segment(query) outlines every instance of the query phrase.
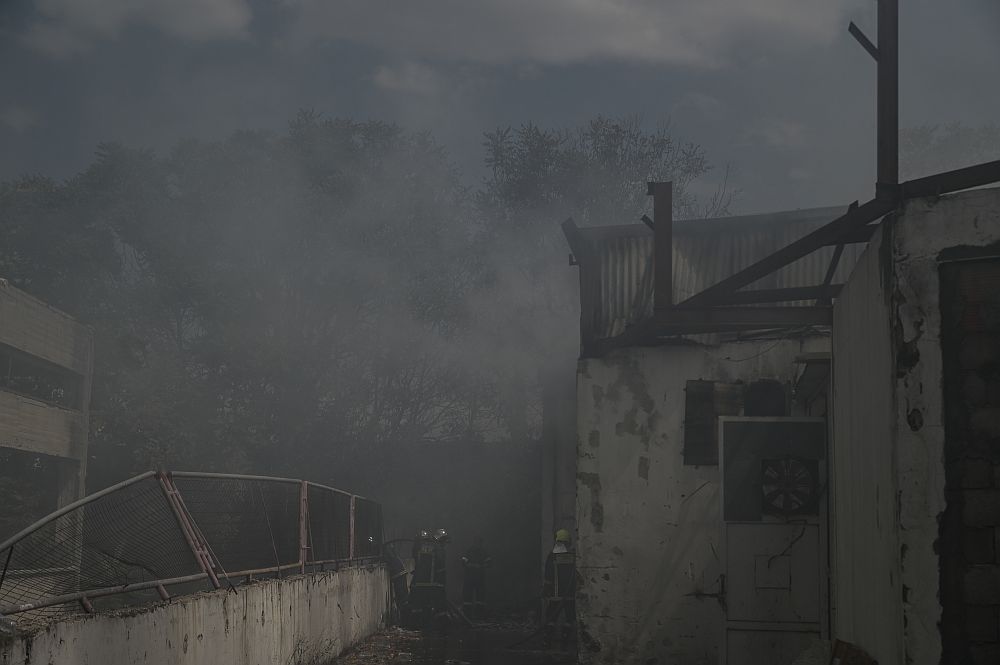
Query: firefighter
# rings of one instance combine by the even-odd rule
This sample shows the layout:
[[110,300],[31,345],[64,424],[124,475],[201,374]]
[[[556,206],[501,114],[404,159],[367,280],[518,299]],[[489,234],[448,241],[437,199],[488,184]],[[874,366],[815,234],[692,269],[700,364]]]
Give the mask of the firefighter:
[[491,564],[491,559],[484,547],[482,538],[477,536],[474,541],[472,546],[461,559],[463,566],[463,611],[468,618],[485,619],[485,582],[486,570]]
[[426,622],[447,617],[446,574],[446,552],[445,547],[450,538],[444,529],[439,529],[433,535],[425,530],[418,533],[414,540],[413,550],[414,568],[413,579],[410,590],[410,611],[414,619],[421,618]]
[[558,622],[562,620],[560,628],[563,650],[567,647],[576,622],[575,601],[577,575],[575,564],[575,553],[571,550],[570,535],[566,529],[560,529],[555,534],[555,543],[545,562],[543,593],[545,602],[544,623],[544,640],[545,648],[549,648]]
[[393,547],[386,546],[384,550],[384,557],[390,576],[392,596],[397,611],[399,623],[405,626],[408,622],[408,616],[409,590],[407,584],[407,578],[408,572],[405,565]]

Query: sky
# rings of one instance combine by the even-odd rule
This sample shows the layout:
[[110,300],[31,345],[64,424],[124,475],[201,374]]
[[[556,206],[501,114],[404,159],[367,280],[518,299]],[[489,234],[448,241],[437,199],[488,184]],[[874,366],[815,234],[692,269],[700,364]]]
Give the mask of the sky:
[[[217,139],[243,128],[281,131],[300,108],[312,109],[326,116],[393,121],[413,130],[429,130],[445,145],[472,185],[483,176],[482,132],[529,122],[552,128],[575,127],[600,114],[617,117],[636,114],[651,126],[668,120],[676,137],[702,145],[717,169],[701,186],[707,195],[729,165],[729,186],[740,191],[733,212],[746,213],[848,203],[869,198],[874,190],[875,63],[846,32],[851,19],[875,40],[875,1],[869,0],[0,0],[0,179],[38,173],[64,179],[86,167],[100,142],[115,141],[165,152],[182,137]],[[995,0],[900,0],[900,126],[955,122],[978,125],[1000,120],[1000,3]]]

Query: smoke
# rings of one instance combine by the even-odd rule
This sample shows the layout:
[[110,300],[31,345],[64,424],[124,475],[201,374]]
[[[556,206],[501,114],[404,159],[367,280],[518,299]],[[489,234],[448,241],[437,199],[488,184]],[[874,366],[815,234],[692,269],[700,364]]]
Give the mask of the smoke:
[[525,0],[489,0],[473,3],[450,0],[409,3],[365,0],[331,3],[316,0],[299,0],[295,5],[300,12],[293,29],[300,40],[344,39],[415,57],[490,63],[529,62],[560,65],[604,59],[610,59],[705,67],[719,67],[737,43],[791,40],[800,43],[829,43],[847,10],[860,4],[851,0],[836,1],[766,0],[749,3],[724,0],[704,0],[700,2],[620,2],[612,0],[559,0],[542,3]]
[[23,38],[29,46],[49,56],[58,58],[71,56],[87,51],[95,42],[116,38],[128,27],[151,28],[168,36],[186,40],[201,41],[221,39],[244,39],[249,36],[248,29],[253,14],[247,0],[36,0],[36,15]]

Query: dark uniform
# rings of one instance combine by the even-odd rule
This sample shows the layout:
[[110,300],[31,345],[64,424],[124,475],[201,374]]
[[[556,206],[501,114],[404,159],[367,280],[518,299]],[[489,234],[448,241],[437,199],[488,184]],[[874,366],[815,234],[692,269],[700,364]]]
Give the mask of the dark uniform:
[[446,561],[445,538],[434,538],[426,532],[422,532],[414,541],[413,549],[414,569],[409,595],[409,605],[411,613],[416,618],[430,619],[447,616],[446,577]]
[[575,553],[571,551],[554,551],[548,554],[545,564],[543,594],[545,601],[545,647],[549,646],[558,621],[562,618],[564,622],[561,631],[562,647],[566,648],[576,622],[575,604],[576,582]]
[[491,565],[491,559],[482,544],[481,539],[477,538],[474,544],[462,558],[464,570],[463,585],[463,610],[469,618],[484,618],[486,613],[485,596],[485,589],[486,569]]
[[393,599],[400,621],[404,624],[408,618],[409,591],[407,584],[407,571],[403,562],[392,548],[386,547],[384,556],[390,576]]

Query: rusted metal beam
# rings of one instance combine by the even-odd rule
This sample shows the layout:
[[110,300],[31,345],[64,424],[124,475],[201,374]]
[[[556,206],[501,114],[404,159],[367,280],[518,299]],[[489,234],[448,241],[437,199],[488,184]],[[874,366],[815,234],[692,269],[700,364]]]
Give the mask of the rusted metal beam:
[[878,43],[877,74],[877,169],[876,196],[883,199],[895,199],[898,195],[898,137],[899,133],[898,104],[898,0],[878,0],[877,15],[878,19],[877,34]]
[[[844,244],[840,243],[835,249],[823,281],[823,287],[830,287],[840,261],[844,248]],[[837,294],[825,294],[816,298],[816,305],[821,306],[828,306],[832,303],[832,299]]]
[[828,246],[833,246],[857,244],[865,243],[869,242],[875,230],[879,228],[879,224],[868,224],[849,231],[836,240],[827,243]]
[[902,197],[909,198],[929,197],[1000,182],[1000,159],[972,166],[945,172],[904,182],[901,187]]
[[662,335],[665,329],[675,334],[681,334],[690,328],[718,330],[727,329],[750,329],[767,327],[832,326],[832,308],[811,306],[801,307],[775,307],[676,307],[667,312],[656,312],[657,335]]
[[654,308],[659,310],[670,308],[673,303],[672,288],[672,182],[648,182],[647,195],[653,196],[654,219]]
[[896,204],[895,200],[886,200],[875,198],[862,205],[852,204],[844,215],[817,229],[761,260],[680,303],[685,306],[705,305],[724,294],[729,294],[743,288],[822,247],[833,244],[839,244],[844,236],[883,216],[895,208]]
[[815,286],[801,287],[792,287],[773,289],[762,289],[738,291],[720,296],[707,305],[741,305],[763,303],[774,303],[804,300],[815,300],[823,298],[832,298],[838,295],[843,285],[824,284]]
[[156,474],[167,502],[173,513],[180,529],[198,565],[211,581],[214,588],[219,589],[221,585],[215,573],[212,559],[206,547],[199,537],[186,508],[180,498],[179,493],[170,476],[162,471]]
[[358,497],[352,495],[350,502],[349,529],[349,558],[352,559],[355,557],[356,549],[356,501]]
[[853,21],[849,23],[848,31],[869,54],[874,60],[878,61],[879,57],[878,49]]

